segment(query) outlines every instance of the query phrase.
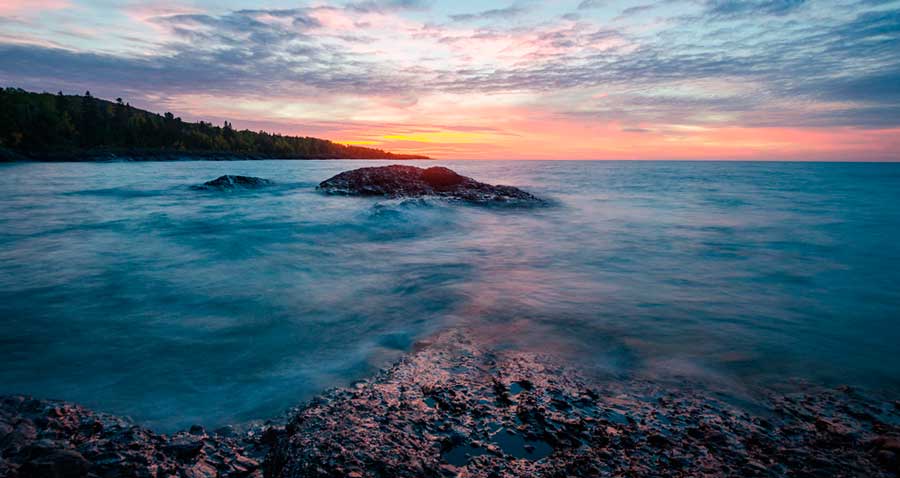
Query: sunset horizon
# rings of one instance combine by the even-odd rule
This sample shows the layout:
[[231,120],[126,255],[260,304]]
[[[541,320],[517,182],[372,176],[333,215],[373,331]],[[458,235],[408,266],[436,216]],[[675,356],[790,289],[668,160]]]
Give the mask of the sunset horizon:
[[579,0],[554,2],[515,1],[490,5],[474,2],[445,3],[422,0],[366,1],[336,3],[271,1],[250,10],[236,2],[174,1],[159,7],[133,3],[111,5],[97,0],[45,0],[34,2],[0,1],[0,84],[29,90],[125,99],[136,107],[159,113],[170,111],[188,121],[231,122],[236,128],[326,138],[336,142],[443,159],[591,159],[596,160],[661,159],[887,161],[900,160],[900,63],[897,46],[897,2],[712,1],[688,0],[648,4],[642,2]]

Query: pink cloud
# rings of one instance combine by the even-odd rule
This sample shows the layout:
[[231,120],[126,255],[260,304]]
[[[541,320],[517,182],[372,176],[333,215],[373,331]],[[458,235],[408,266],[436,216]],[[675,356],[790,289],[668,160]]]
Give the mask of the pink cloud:
[[137,20],[144,21],[155,17],[175,15],[183,14],[200,13],[199,9],[174,2],[155,2],[151,4],[139,3],[130,4],[123,9],[124,13],[130,17]]
[[[741,109],[741,99],[751,96],[765,85],[725,77],[649,80],[629,74],[626,61],[622,80],[604,76],[600,69],[572,68],[573,76],[585,78],[549,88],[530,78],[549,72],[550,85],[567,74],[566,67],[593,61],[608,54],[612,63],[633,54],[638,40],[606,26],[577,21],[545,21],[527,28],[486,28],[457,23],[428,23],[390,11],[358,11],[326,6],[305,7],[296,11],[303,30],[293,39],[294,17],[271,10],[209,14],[208,21],[174,20],[173,15],[198,12],[184,0],[150,4],[133,3],[122,8],[134,27],[153,27],[135,32],[134,36],[175,52],[212,50],[216,42],[194,44],[175,30],[220,33],[252,15],[253,25],[274,39],[267,47],[262,66],[294,71],[298,74],[263,78],[247,75],[269,87],[265,94],[226,84],[220,89],[161,89],[158,97],[143,96],[153,111],[170,110],[188,119],[229,120],[238,126],[329,138],[345,142],[451,158],[620,159],[884,159],[900,150],[897,130],[830,127],[793,127],[765,128],[745,126],[766,124],[803,125],[802,114],[845,109],[847,104],[804,104],[798,111],[792,98],[765,97],[767,108]],[[30,13],[70,5],[64,0],[45,0],[29,3],[0,0],[0,11]],[[103,38],[70,27],[69,31],[99,46]],[[247,52],[236,48],[233,58],[248,59]],[[372,77],[373,88],[356,88]],[[8,42],[23,42],[29,31]],[[244,71],[222,69],[226,73],[240,76]],[[135,51],[149,51],[143,43]],[[244,34],[236,28],[229,34]]]
[[71,6],[71,2],[67,0],[0,0],[0,16],[9,16],[32,15],[43,11],[64,9]]
[[[499,101],[468,101],[460,97],[422,97],[416,102],[405,102],[402,98],[319,96],[270,98],[232,98],[227,103],[213,96],[158,99],[157,103],[169,103],[188,119],[230,120],[239,128],[264,129],[285,134],[319,136],[346,143],[366,145],[398,152],[423,154],[448,159],[708,159],[789,160],[887,160],[900,151],[900,129],[862,129],[846,127],[799,128],[789,127],[758,128],[734,125],[699,126],[688,124],[645,123],[625,124],[619,121],[573,117],[551,113],[540,108]],[[324,112],[308,110],[318,107]]]

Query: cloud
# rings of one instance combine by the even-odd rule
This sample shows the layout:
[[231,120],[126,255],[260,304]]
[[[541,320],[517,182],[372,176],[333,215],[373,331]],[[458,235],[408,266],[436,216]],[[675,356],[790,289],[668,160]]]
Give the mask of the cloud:
[[900,103],[900,69],[891,71],[879,71],[869,75],[865,75],[846,77],[839,77],[813,83],[809,89],[814,92],[818,92],[819,96],[825,99],[837,101],[850,101],[880,103],[890,102],[895,103]]
[[621,13],[618,18],[621,19],[641,14],[652,10],[656,8],[656,5],[648,4],[640,5],[634,6],[624,9]]
[[708,14],[717,17],[724,17],[731,18],[748,15],[774,15],[779,16],[791,13],[805,4],[806,0],[708,0],[706,4]]
[[[740,8],[723,1],[708,3],[694,16],[672,16],[651,29],[603,25],[579,17],[546,19],[523,25],[510,25],[503,20],[524,14],[524,7],[514,6],[468,14],[447,24],[419,22],[400,16],[399,10],[428,6],[421,1],[351,3],[345,7],[307,7],[288,9],[249,9],[217,14],[206,12],[163,14],[145,19],[167,34],[147,55],[110,55],[91,51],[33,45],[0,44],[0,78],[5,84],[52,90],[97,90],[100,82],[115,96],[176,98],[195,95],[242,96],[248,98],[334,98],[335,106],[351,112],[363,96],[392,116],[421,106],[420,97],[450,95],[488,101],[525,102],[551,116],[645,125],[681,123],[710,126],[740,125],[758,127],[840,127],[879,128],[900,126],[900,55],[900,12],[890,4],[856,3],[820,11],[815,22],[802,22],[785,13],[797,11],[801,2],[752,1],[747,4],[768,15],[763,26],[753,19],[723,26],[720,20],[734,18]],[[601,98],[591,97],[599,89],[609,94]],[[383,113],[377,110],[365,112],[368,118]],[[476,28],[464,22],[483,19]]]
[[395,11],[410,10],[426,10],[430,7],[432,2],[427,0],[365,0],[367,1],[351,2],[345,7],[349,10],[368,13],[375,12],[382,13]]
[[582,0],[579,4],[577,8],[578,10],[582,10],[598,8],[604,7],[608,4],[608,0]]
[[528,9],[520,5],[513,5],[503,8],[486,10],[476,13],[458,14],[449,16],[453,21],[460,22],[478,20],[508,19],[522,15],[528,12]]
[[26,1],[20,0],[0,0],[0,17],[8,16],[27,15],[32,15],[42,11],[53,10],[59,10],[67,8],[71,6],[70,0],[30,0]]

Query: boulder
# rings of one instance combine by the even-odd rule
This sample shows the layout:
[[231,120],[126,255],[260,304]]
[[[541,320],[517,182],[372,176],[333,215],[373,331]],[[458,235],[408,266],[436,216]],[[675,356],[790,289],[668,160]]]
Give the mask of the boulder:
[[527,192],[512,186],[492,185],[480,182],[443,167],[433,167],[425,169],[412,166],[393,165],[380,167],[367,167],[341,173],[319,184],[317,189],[328,194],[363,196],[381,196],[391,198],[410,198],[432,196],[477,203],[507,203],[529,205],[544,204],[543,200]]
[[274,184],[271,180],[261,178],[235,175],[224,175],[198,186],[194,186],[194,189],[205,190],[224,190],[247,189],[254,189]]

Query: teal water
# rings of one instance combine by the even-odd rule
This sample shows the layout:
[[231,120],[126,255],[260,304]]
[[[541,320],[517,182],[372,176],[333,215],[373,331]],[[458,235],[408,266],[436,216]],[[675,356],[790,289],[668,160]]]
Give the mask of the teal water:
[[[399,357],[418,339],[450,327],[465,326],[499,346],[556,353],[600,377],[687,378],[732,389],[766,388],[795,377],[824,385],[848,383],[897,393],[900,383],[900,164],[641,162],[439,162],[482,181],[517,185],[554,201],[551,207],[532,209],[483,208],[433,201],[402,201],[320,196],[313,187],[336,172],[377,163],[352,161],[261,161],[257,162],[177,162],[2,165],[0,173],[0,393],[24,393],[79,402],[97,409],[127,415],[164,431],[199,423],[210,426],[270,417],[330,387],[360,379]],[[224,174],[243,174],[276,180],[272,188],[232,193],[196,191],[189,187]]]

